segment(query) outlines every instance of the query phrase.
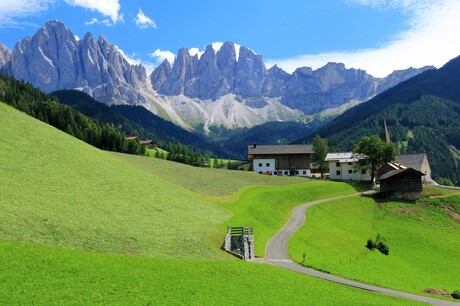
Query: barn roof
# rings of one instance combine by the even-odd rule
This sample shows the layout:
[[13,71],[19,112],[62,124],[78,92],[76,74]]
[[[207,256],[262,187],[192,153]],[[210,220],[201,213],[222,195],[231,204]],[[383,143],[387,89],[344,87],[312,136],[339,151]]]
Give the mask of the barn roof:
[[389,178],[393,177],[405,172],[411,172],[419,174],[422,176],[426,175],[425,174],[415,169],[411,168],[404,168],[402,169],[394,170],[387,173],[381,176],[378,180],[379,181],[385,180]]
[[422,168],[423,162],[426,155],[425,153],[421,153],[417,154],[410,154],[400,155],[396,156],[396,162],[397,162],[407,167],[409,167],[417,170],[421,170]]
[[356,162],[362,159],[366,159],[368,157],[367,156],[363,154],[359,154],[351,152],[343,152],[341,153],[328,153],[326,157],[325,161],[336,161],[341,163],[352,162]]
[[310,154],[314,153],[313,149],[313,145],[309,144],[299,144],[295,145],[264,145],[248,146],[248,154],[253,155],[257,155],[290,154]]

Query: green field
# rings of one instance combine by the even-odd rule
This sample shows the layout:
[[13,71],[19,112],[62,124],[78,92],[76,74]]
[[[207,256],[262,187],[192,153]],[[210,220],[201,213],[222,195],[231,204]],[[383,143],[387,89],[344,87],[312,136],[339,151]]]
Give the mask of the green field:
[[[415,203],[394,201],[377,203],[371,198],[363,197],[346,198],[312,207],[306,211],[307,220],[303,227],[289,240],[289,254],[296,261],[301,262],[303,252],[307,253],[306,265],[332,273],[365,282],[420,294],[424,289],[431,288],[443,289],[452,292],[459,289],[460,275],[456,270],[460,245],[460,223],[453,220],[449,213],[441,207],[447,203],[460,211],[460,196],[437,199],[425,199]],[[390,248],[389,256],[382,255],[378,250],[370,251],[365,246],[368,238],[375,238],[378,233],[384,236]]]
[[223,256],[205,242],[210,231],[218,230],[220,224],[232,215],[229,211],[195,196],[160,177],[139,169],[109,153],[94,148],[37,120],[32,119],[1,104],[0,109],[1,127],[0,154],[2,162],[0,166],[0,237],[4,239],[67,247],[90,251],[143,255],[161,258],[211,258]]
[[92,253],[13,242],[0,241],[0,264],[1,268],[0,281],[0,305],[27,304],[52,305],[74,305],[89,304],[120,305],[236,305],[240,304],[255,305],[346,305],[353,301],[353,305],[415,305],[416,303],[338,285],[268,265],[249,263],[241,261],[164,259]]
[[216,197],[231,196],[243,188],[250,186],[281,186],[304,183],[307,181],[297,177],[288,177],[266,176],[257,174],[253,172],[241,171],[228,171],[220,169],[199,168],[191,166],[159,159],[155,159],[131,155],[115,153],[111,153],[119,158],[129,162],[142,170],[163,178],[173,183],[195,192],[200,196],[205,195]]
[[[286,215],[295,203],[315,198],[354,192],[355,187],[344,184],[331,185],[327,182],[317,182],[299,179],[282,179],[239,172],[194,168],[151,158],[137,159],[141,163],[131,161],[131,157],[101,151],[88,145],[0,103],[0,304],[221,304],[223,299],[228,304],[334,304],[402,305],[409,302],[348,287],[341,286],[267,265],[239,261],[219,250],[226,224],[230,222],[258,222],[266,234],[287,221]],[[146,160],[163,163],[163,169],[142,163]]]
[[316,181],[312,180],[302,184],[278,187],[254,187],[246,190],[235,203],[221,205],[234,213],[232,217],[224,223],[225,225],[232,226],[251,226],[254,228],[255,242],[255,251],[258,256],[265,256],[265,247],[269,240],[289,219],[292,209],[296,206],[310,201],[342,195],[356,193],[360,186],[353,186],[345,183]]

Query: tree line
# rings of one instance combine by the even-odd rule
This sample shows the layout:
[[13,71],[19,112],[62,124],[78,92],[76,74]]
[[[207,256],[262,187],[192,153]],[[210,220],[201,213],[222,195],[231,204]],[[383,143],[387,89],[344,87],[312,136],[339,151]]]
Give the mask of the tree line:
[[145,148],[136,140],[128,141],[124,135],[112,124],[103,124],[84,115],[71,107],[59,103],[56,98],[41,91],[35,88],[30,84],[23,81],[18,81],[0,73],[0,100],[5,103],[29,115],[96,147],[105,150],[133,154],[145,155]]

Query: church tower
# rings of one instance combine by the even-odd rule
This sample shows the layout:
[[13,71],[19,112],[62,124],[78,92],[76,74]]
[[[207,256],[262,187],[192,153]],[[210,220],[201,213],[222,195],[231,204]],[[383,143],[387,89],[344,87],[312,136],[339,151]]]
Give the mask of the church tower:
[[387,126],[385,118],[383,124],[380,134],[380,137],[383,141],[387,143],[391,143],[390,137]]

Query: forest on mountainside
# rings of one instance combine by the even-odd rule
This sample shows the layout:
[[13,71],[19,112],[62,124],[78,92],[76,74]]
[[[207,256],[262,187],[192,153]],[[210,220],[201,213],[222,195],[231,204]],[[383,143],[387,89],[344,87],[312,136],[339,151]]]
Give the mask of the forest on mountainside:
[[187,131],[179,126],[156,115],[141,106],[123,105],[113,105],[109,106],[97,101],[90,96],[83,92],[75,90],[60,90],[52,93],[62,103],[72,107],[86,115],[103,123],[111,123],[127,135],[137,136],[143,139],[148,139],[153,140],[157,146],[168,151],[170,150],[171,145],[183,145],[189,147],[191,151],[200,152],[205,152],[202,154],[215,155],[223,157],[234,156],[232,154],[207,140],[201,135]]
[[126,140],[126,137],[112,124],[102,124],[98,121],[90,118],[70,107],[59,103],[56,98],[37,89],[28,83],[22,81],[18,81],[0,73],[0,101],[5,103],[29,115],[92,145],[100,149],[131,154],[145,154],[145,148],[137,140],[131,141]]

